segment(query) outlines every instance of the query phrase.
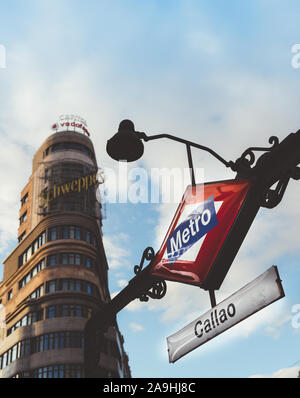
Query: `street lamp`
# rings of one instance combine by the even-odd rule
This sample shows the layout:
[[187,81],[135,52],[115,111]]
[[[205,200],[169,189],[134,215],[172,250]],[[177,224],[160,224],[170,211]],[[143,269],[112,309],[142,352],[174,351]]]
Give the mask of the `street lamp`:
[[[236,179],[247,179],[252,182],[241,210],[215,259],[214,266],[217,270],[212,277],[206,279],[204,289],[209,290],[212,307],[216,305],[214,290],[219,288],[235,257],[260,207],[273,208],[281,202],[287,186],[290,179],[300,180],[300,130],[290,134],[281,142],[274,135],[269,139],[270,147],[251,147],[244,151],[236,161],[227,161],[210,148],[169,134],[161,134],[148,136],[143,132],[135,131],[133,122],[129,120],[124,120],[120,123],[118,132],[107,142],[107,153],[115,160],[124,160],[131,162],[140,159],[145,149],[142,141],[147,141],[164,138],[173,140],[185,144],[191,176],[192,185],[195,185],[195,179],[191,151],[191,147],[206,151],[232,170],[237,173]],[[143,301],[147,301],[149,297],[155,299],[161,299],[166,294],[166,284],[164,279],[151,274],[151,268],[155,258],[155,252],[149,246],[144,252],[139,266],[135,266],[134,270],[136,275],[123,290],[87,321],[85,329],[85,347],[84,351],[85,369],[85,377],[97,377],[97,339],[101,341],[108,326],[113,325],[116,314],[134,299],[139,298]],[[255,152],[264,152],[256,161]],[[149,261],[148,265],[143,269],[144,261]]]
[[123,120],[119,126],[118,132],[109,140],[108,140],[106,149],[109,156],[115,160],[120,161],[125,160],[128,162],[136,161],[143,155],[144,151],[144,146],[138,135],[135,131],[133,122],[129,120]]
[[195,185],[195,178],[191,152],[191,147],[193,147],[206,151],[223,163],[226,167],[230,167],[233,171],[237,171],[235,165],[232,161],[228,162],[211,149],[202,145],[168,134],[160,134],[148,136],[143,132],[135,131],[134,123],[131,120],[125,119],[119,125],[118,131],[107,143],[106,149],[109,156],[117,161],[124,160],[130,162],[138,160],[144,154],[144,146],[142,140],[146,142],[153,140],[165,138],[185,144],[186,148],[191,176],[192,185]]

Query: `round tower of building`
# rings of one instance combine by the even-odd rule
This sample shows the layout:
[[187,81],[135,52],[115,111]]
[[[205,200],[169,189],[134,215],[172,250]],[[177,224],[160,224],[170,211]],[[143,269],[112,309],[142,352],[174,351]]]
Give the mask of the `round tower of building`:
[[[4,262],[4,279],[0,287],[0,291],[5,318],[0,349],[1,377],[84,377],[83,368],[84,327],[87,320],[104,303],[110,300],[107,275],[108,269],[102,238],[101,204],[97,198],[98,185],[103,182],[102,175],[99,171],[93,145],[86,127],[72,128],[69,122],[70,129],[64,126],[48,137],[34,155],[32,174],[21,194],[20,223],[18,234],[19,244]],[[99,377],[130,377],[128,359],[123,347],[123,338],[116,325],[109,330],[99,365]]]

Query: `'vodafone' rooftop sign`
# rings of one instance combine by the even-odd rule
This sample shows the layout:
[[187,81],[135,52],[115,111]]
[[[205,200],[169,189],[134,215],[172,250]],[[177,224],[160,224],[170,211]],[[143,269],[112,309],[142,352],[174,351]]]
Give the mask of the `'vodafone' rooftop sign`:
[[82,132],[87,135],[90,136],[90,134],[87,128],[87,124],[85,120],[82,117],[74,115],[61,115],[59,118],[58,122],[53,124],[52,127],[53,130],[56,130],[56,132],[61,131],[78,131]]

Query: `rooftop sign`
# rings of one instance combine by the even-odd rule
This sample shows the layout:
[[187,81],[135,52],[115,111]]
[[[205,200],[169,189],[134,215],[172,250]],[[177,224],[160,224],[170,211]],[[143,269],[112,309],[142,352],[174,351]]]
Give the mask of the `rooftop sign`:
[[56,130],[56,132],[61,131],[73,131],[82,132],[87,135],[90,136],[90,134],[87,128],[87,124],[85,120],[79,116],[73,115],[61,115],[59,118],[58,122],[53,124],[52,127],[53,130]]

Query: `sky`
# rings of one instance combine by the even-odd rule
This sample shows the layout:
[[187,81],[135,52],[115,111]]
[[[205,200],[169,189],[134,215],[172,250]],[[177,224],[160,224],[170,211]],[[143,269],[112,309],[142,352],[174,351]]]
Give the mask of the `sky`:
[[[298,61],[300,6],[299,1],[255,0],[213,0],[26,0],[1,0],[0,8],[0,264],[16,245],[20,193],[31,173],[33,154],[51,133],[51,126],[61,114],[78,114],[87,120],[99,166],[118,175],[118,163],[109,158],[105,151],[106,141],[117,131],[120,120],[132,119],[137,129],[148,134],[169,133],[211,147],[227,160],[235,160],[250,146],[269,146],[268,138],[275,134],[280,140],[300,128],[300,56]],[[147,304],[135,300],[118,314],[117,320],[124,338],[133,377],[165,378],[184,377],[201,378],[226,377],[296,377],[300,369],[300,323],[299,316],[300,290],[299,258],[300,254],[299,236],[300,214],[299,202],[300,184],[292,179],[282,201],[276,208],[260,210],[216,297],[218,303],[257,277],[273,265],[277,264],[286,296],[228,330],[173,364],[168,363],[166,338],[208,310],[210,306],[208,294],[199,288],[175,282],[167,282],[167,295],[161,300],[150,300]],[[133,266],[139,263],[145,247],[151,246],[158,250],[179,203],[161,202],[155,203],[106,203],[103,224],[103,238],[109,265],[109,287],[113,297],[134,277]],[[153,168],[183,168],[188,166],[184,145],[166,140],[145,143],[145,155],[129,168],[140,167],[150,175]],[[194,166],[203,171],[205,182],[235,178],[235,174],[207,153],[193,149]],[[185,188],[175,186],[178,202]],[[120,183],[120,193],[127,189]],[[107,177],[107,190],[112,185]]]

